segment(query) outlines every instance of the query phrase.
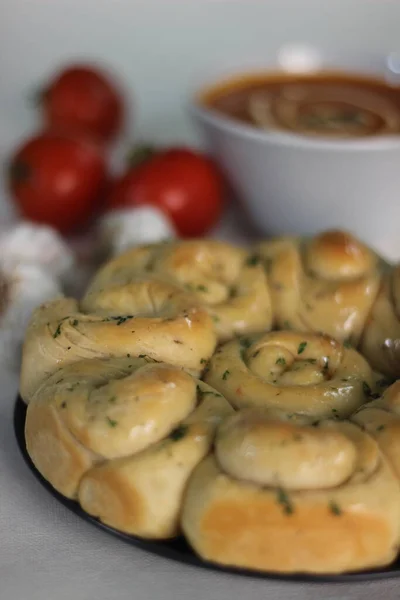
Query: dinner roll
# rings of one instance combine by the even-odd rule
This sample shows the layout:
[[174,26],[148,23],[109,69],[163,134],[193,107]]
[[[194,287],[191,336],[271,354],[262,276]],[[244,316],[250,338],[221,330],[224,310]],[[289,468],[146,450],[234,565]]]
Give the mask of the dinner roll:
[[400,377],[400,264],[388,271],[383,281],[377,298],[365,326],[364,333],[361,340],[360,349],[374,367],[386,375],[396,377]]
[[369,434],[375,438],[383,452],[390,462],[400,480],[400,379],[385,390],[380,398],[369,403],[362,407],[352,416],[352,420],[365,429]]
[[244,337],[224,344],[212,357],[205,375],[205,381],[217,389],[238,409],[253,406],[282,408],[289,413],[311,415],[315,417],[346,417],[368,400],[374,392],[374,379],[373,374],[366,360],[352,348],[347,348],[327,335],[303,333],[290,331],[281,331]]
[[[152,280],[169,290],[172,285],[194,295],[197,301],[212,316],[219,339],[226,340],[237,334],[271,329],[272,314],[269,288],[266,275],[260,261],[259,257],[231,244],[213,240],[190,240],[150,245],[131,250],[109,262],[98,273],[90,285],[83,301],[83,306],[90,309],[94,306],[108,307],[110,296],[124,295],[124,306],[129,307],[129,296],[135,292],[130,287],[131,283],[139,279]],[[131,295],[133,305],[135,300]]]
[[216,425],[234,411],[221,394],[177,367],[136,358],[83,360],[62,368],[45,381],[34,395],[28,406],[26,421],[26,443],[28,452],[39,472],[61,493],[70,498],[78,498],[84,510],[116,529],[148,538],[165,538],[176,535],[183,491],[191,471],[210,449]]
[[378,293],[381,277],[381,263],[376,254],[351,235],[342,231],[326,231],[313,238],[304,240],[297,238],[284,237],[276,240],[262,242],[256,249],[266,265],[271,288],[271,294],[275,323],[278,328],[295,330],[324,332],[341,341],[347,341],[357,346],[370,310]]
[[166,287],[155,281],[137,281],[117,290],[111,290],[105,301],[91,304],[87,301],[80,306],[76,300],[64,297],[44,304],[35,311],[26,333],[23,349],[20,388],[21,397],[27,402],[42,382],[58,368],[86,358],[103,357],[146,356],[180,366],[197,375],[201,373],[216,344],[216,337],[211,318],[203,309],[197,307],[193,297],[172,286]]
[[205,458],[192,473],[184,497],[182,516],[182,528],[193,549],[204,559],[224,565],[283,573],[339,573],[389,565],[397,555],[400,538],[400,485],[374,440],[353,423],[327,420],[314,427],[307,417],[288,418],[288,414],[251,409],[242,411],[226,419],[218,429],[214,454]]

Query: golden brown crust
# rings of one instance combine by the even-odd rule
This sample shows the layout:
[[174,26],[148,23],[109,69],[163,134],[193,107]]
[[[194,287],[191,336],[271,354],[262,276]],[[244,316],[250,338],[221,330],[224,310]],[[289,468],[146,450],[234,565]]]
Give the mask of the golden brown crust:
[[396,377],[400,375],[400,265],[393,268],[385,277],[369,317],[366,323],[360,345],[360,350],[377,370],[391,377]]
[[376,254],[351,235],[342,231],[327,231],[311,239],[303,241],[297,238],[284,238],[284,243],[262,242],[256,250],[267,263],[275,322],[278,328],[285,329],[290,328],[299,331],[314,331],[327,333],[340,341],[351,341],[354,345],[358,344],[365,323],[378,292],[381,278],[381,265]]
[[59,492],[69,498],[75,498],[79,482],[82,476],[99,458],[89,451],[76,440],[64,425],[57,406],[47,400],[35,403],[28,408],[25,430],[26,449],[35,466],[47,481]]
[[85,510],[112,526],[127,532],[146,537],[169,537],[176,534],[183,490],[191,471],[208,452],[212,444],[215,428],[223,418],[233,412],[227,401],[217,392],[179,368],[138,358],[96,359],[79,361],[56,372],[40,386],[28,406],[26,422],[27,449],[38,470],[59,492],[71,498],[78,498]]
[[26,333],[23,350],[20,384],[20,392],[23,399],[28,402],[41,383],[57,369],[83,359],[94,358],[137,356],[144,355],[158,361],[165,361],[187,369],[197,375],[201,373],[207,360],[213,352],[216,344],[216,337],[211,319],[206,312],[195,307],[186,309],[181,308],[185,300],[180,293],[175,303],[175,297],[170,299],[170,305],[162,296],[162,310],[159,316],[151,294],[152,282],[141,282],[136,289],[141,300],[140,290],[148,297],[148,316],[135,316],[135,311],[122,313],[109,307],[109,311],[100,310],[96,312],[82,313],[77,301],[67,298],[58,299],[41,306],[34,313]]
[[217,389],[237,408],[253,406],[282,408],[289,413],[306,414],[316,417],[346,417],[356,410],[361,404],[370,399],[369,394],[374,385],[374,379],[371,369],[365,359],[353,349],[345,347],[326,335],[301,333],[289,331],[282,331],[248,337],[229,342],[222,346],[211,359],[205,378],[208,383]]
[[271,304],[268,283],[265,273],[257,258],[244,250],[227,243],[213,240],[191,240],[162,244],[158,244],[131,250],[110,262],[101,269],[92,282],[83,301],[84,306],[92,308],[94,303],[104,305],[111,288],[118,292],[123,288],[128,296],[127,288],[131,283],[141,279],[152,280],[168,290],[172,286],[193,295],[197,304],[207,310],[213,319],[218,336],[222,340],[229,339],[237,334],[270,329],[272,321]]
[[[400,536],[400,488],[397,480],[381,455],[375,442],[358,428],[348,423],[326,422],[320,423],[321,430],[336,437],[336,443],[345,439],[342,449],[352,459],[339,478],[340,484],[326,479],[318,483],[319,464],[318,447],[310,443],[312,432],[309,423],[291,425],[294,434],[288,444],[297,447],[297,485],[304,466],[308,474],[302,485],[282,487],[281,477],[288,466],[286,445],[275,445],[275,466],[270,463],[269,484],[243,479],[248,470],[240,472],[240,463],[231,455],[236,464],[235,476],[226,472],[218,456],[220,435],[226,435],[226,422],[217,435],[217,455],[208,457],[195,469],[189,481],[184,500],[182,515],[183,531],[196,552],[205,559],[226,565],[269,571],[292,573],[338,573],[387,565],[396,557]],[[260,437],[249,455],[245,442],[234,451],[249,463],[260,458],[258,453],[264,451],[263,445],[277,444],[272,435],[274,422],[279,430],[283,428],[274,415],[268,424],[268,416],[259,414],[256,420],[258,424],[264,420],[264,441]],[[340,443],[330,447],[332,464],[341,457]],[[240,424],[241,419],[249,419],[249,413],[227,419],[233,423],[232,428]],[[314,484],[308,489],[306,481],[310,468],[314,470]],[[219,452],[229,453],[234,449],[225,446]],[[275,473],[275,483],[270,479]]]

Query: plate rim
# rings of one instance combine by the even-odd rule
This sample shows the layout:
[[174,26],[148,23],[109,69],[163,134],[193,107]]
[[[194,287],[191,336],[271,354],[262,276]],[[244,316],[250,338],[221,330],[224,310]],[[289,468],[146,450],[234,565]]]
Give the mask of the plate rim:
[[[103,523],[83,510],[77,501],[69,499],[56,490],[41,474],[35,466],[27,451],[25,437],[25,425],[27,406],[18,394],[14,404],[13,417],[13,429],[19,450],[26,465],[45,490],[71,512],[86,522],[124,542],[147,553],[193,567],[239,577],[278,581],[292,583],[302,583],[319,584],[324,583],[347,584],[390,579],[400,577],[400,557],[388,567],[380,569],[338,574],[324,574],[284,573],[255,570],[223,565],[204,560],[197,555],[183,537],[170,540],[149,540],[125,533]],[[173,544],[182,544],[183,549],[179,550]],[[398,567],[394,567],[397,561]]]

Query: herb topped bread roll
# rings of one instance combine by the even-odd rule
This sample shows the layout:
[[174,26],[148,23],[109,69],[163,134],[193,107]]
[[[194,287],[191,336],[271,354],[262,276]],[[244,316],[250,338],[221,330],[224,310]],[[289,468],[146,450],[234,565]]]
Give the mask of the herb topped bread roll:
[[339,573],[389,565],[397,555],[400,538],[400,485],[374,440],[353,423],[327,420],[315,427],[304,417],[289,419],[285,413],[256,411],[252,409],[229,416],[218,429],[214,454],[204,459],[196,468],[191,476],[185,493],[182,515],[182,528],[193,549],[204,559],[225,565],[261,570],[290,573]]
[[366,360],[352,348],[347,348],[328,336],[320,334],[310,334],[288,331],[281,331],[241,338],[229,342],[219,348],[209,363],[204,380],[220,391],[236,408],[255,407],[280,407],[288,413],[310,415],[317,417],[331,417],[344,418],[352,413],[374,393],[374,376]]
[[360,346],[360,350],[377,369],[388,376],[400,377],[400,265],[396,265],[384,278],[377,298],[366,324]]
[[91,305],[87,302],[81,306],[72,298],[62,298],[43,305],[34,312],[26,333],[23,351],[20,385],[20,394],[27,403],[41,383],[58,368],[86,358],[105,357],[148,356],[155,360],[167,362],[186,369],[194,374],[199,375],[215,349],[216,337],[211,318],[202,308],[196,308],[194,298],[171,285],[167,287],[155,281],[140,281],[131,284],[128,290],[121,289],[114,297],[111,293],[106,302]]
[[369,434],[375,438],[383,452],[390,462],[400,481],[400,379],[385,390],[380,398],[369,403],[362,407],[352,416],[352,420],[365,429]]
[[[212,316],[219,339],[224,340],[229,339],[238,334],[271,329],[272,315],[269,288],[265,272],[259,258],[242,249],[223,242],[212,240],[191,240],[150,245],[131,250],[109,262],[101,269],[89,287],[83,302],[85,307],[100,306],[108,306],[110,295],[114,299],[121,294],[129,307],[129,295],[135,292],[129,288],[137,280],[153,280],[169,289],[173,285],[194,295],[197,302]],[[136,303],[132,295],[132,307]]]
[[37,469],[62,494],[70,498],[77,498],[84,510],[116,529],[148,538],[166,538],[176,535],[184,488],[191,471],[210,450],[217,424],[234,411],[219,393],[178,368],[141,359],[97,359],[80,361],[56,372],[37,390],[28,406],[26,421],[26,439],[27,449]]
[[271,288],[271,295],[276,326],[281,329],[293,329],[297,331],[311,331],[324,332],[341,341],[347,341],[357,346],[366,321],[379,290],[381,278],[382,263],[374,252],[348,233],[340,231],[327,231],[313,238],[302,240],[298,238],[285,237],[261,243],[256,250],[266,264]]

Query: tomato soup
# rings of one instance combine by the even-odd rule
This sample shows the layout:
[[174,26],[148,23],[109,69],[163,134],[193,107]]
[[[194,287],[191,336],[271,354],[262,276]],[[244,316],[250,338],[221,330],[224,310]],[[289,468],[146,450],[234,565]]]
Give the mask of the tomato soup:
[[201,98],[202,104],[226,116],[262,129],[280,129],[305,135],[344,138],[400,134],[400,86],[391,86],[383,80],[345,73],[333,72],[321,72],[313,75],[304,75],[277,73],[244,76],[218,85],[206,91]]

